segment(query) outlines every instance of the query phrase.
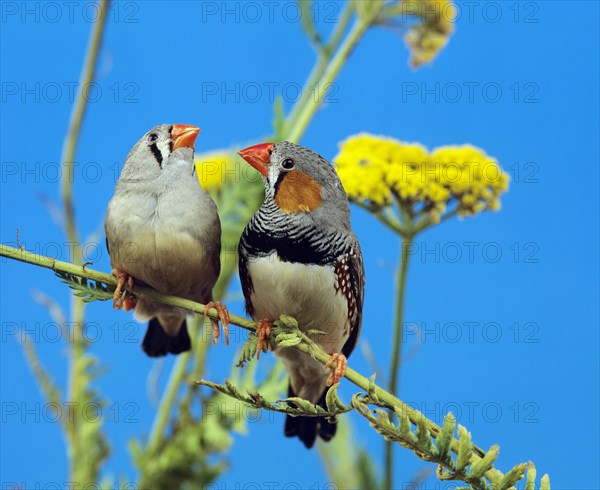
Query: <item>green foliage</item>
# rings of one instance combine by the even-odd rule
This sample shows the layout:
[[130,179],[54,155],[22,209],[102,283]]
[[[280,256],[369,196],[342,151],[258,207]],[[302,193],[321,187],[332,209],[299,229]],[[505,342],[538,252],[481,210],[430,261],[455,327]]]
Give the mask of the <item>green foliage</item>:
[[[28,336],[21,337],[21,341],[25,356],[31,370],[48,402],[57,406],[63,406],[63,397],[57,385],[51,375],[42,364],[36,352],[34,345],[30,340]],[[64,424],[62,417],[60,422]]]
[[[290,348],[301,344],[308,337],[323,335],[323,332],[315,329],[308,330],[305,334],[299,330],[297,321],[292,317],[285,315],[281,315],[278,321],[274,322],[269,340],[269,344],[273,349],[283,347]],[[256,357],[258,346],[258,337],[253,331],[249,336],[242,347],[237,367],[243,367],[245,363]],[[262,352],[268,352],[266,339],[263,343]],[[309,349],[314,345],[311,343],[306,343]]]
[[74,291],[74,295],[80,298],[86,303],[99,300],[102,301],[113,300],[113,289],[110,288],[104,283],[80,277],[70,273],[58,271],[54,274],[60,278],[62,283],[66,284]]
[[[517,465],[505,475],[493,467],[500,451],[498,446],[493,446],[485,453],[474,446],[469,431],[458,425],[458,441],[453,436],[457,423],[452,414],[448,414],[441,429],[418,412],[401,403],[389,404],[395,398],[375,385],[375,376],[354,383],[366,390],[353,396],[350,407],[343,404],[337,394],[337,385],[331,387],[326,396],[327,410],[298,397],[268,401],[274,394],[268,397],[261,393],[254,381],[256,363],[251,360],[256,353],[256,335],[252,333],[242,349],[241,361],[250,363],[251,369],[246,369],[244,378],[240,379],[239,370],[233,370],[232,380],[220,385],[203,379],[195,382],[254,409],[264,409],[296,416],[323,416],[332,419],[353,409],[369,421],[370,425],[388,441],[398,443],[423,460],[438,463],[437,477],[443,480],[460,480],[470,484],[475,489],[508,489],[524,477],[527,464]],[[202,411],[195,417],[191,414],[189,402],[182,401],[178,417],[173,420],[170,434],[157,444],[144,447],[137,443],[130,445],[135,461],[142,471],[142,481],[175,481],[184,484],[201,481],[208,483],[225,467],[224,462],[208,464],[208,455],[225,453],[233,443],[229,431],[243,432],[246,427],[236,427],[240,421],[230,421],[231,410],[218,410],[211,414],[205,410],[210,399],[202,399]],[[316,330],[304,333],[299,330],[296,320],[288,316],[283,316],[274,324],[270,340],[273,345],[300,349],[320,362],[326,363],[329,357],[309,337],[323,333]],[[100,430],[101,424],[83,426],[76,420],[67,428],[67,434],[73,437],[73,445],[94,443],[94,451],[86,453],[97,468],[108,455],[108,446]],[[89,386],[99,373],[96,360],[91,356],[84,354],[77,357],[74,366],[75,378],[86,382],[77,389],[80,400],[101,406],[105,403]],[[98,287],[91,283],[89,296],[85,290],[87,282],[67,277],[69,284],[74,284],[83,297],[93,297]],[[56,397],[58,392],[47,379],[43,384],[49,396]],[[527,484],[530,489],[535,479],[535,469],[530,464]],[[206,423],[206,415],[222,414],[217,423]],[[388,411],[397,414],[399,421],[398,426],[389,419]],[[271,376],[261,387],[268,390],[275,378]],[[178,360],[184,367],[190,353],[179,356]],[[549,488],[549,480],[546,475],[541,481],[541,488]],[[246,325],[244,320],[232,315],[231,322]],[[237,380],[245,385],[245,394],[235,385]],[[373,479],[367,472],[362,479]],[[2,255],[9,256],[3,245]],[[85,348],[85,343],[79,343],[79,349]],[[207,455],[198,460],[194,455]],[[371,411],[369,404],[378,407]],[[189,307],[202,311],[194,305]],[[285,389],[282,384],[279,394]]]
[[[242,405],[219,391],[202,392],[190,385],[188,393],[193,393],[192,399],[199,406],[199,410],[192,410],[192,403],[180,402],[176,415],[172,420],[169,428],[156,446],[149,442],[131,441],[130,448],[136,465],[141,471],[140,487],[172,488],[194,488],[211,483],[229,467],[226,456],[234,442],[234,433],[244,434],[248,432],[248,421],[258,419]],[[233,368],[230,376],[233,381],[254,394],[259,389],[270,396],[278,396],[283,392],[286,381],[281,366],[272,369],[266,378],[259,384],[256,379],[256,363],[252,363],[245,371]]]
[[202,379],[194,381],[199,385],[208,387],[225,395],[241,402],[250,407],[257,409],[264,409],[289,415],[294,416],[325,417],[333,419],[338,415],[352,410],[342,403],[337,396],[337,387],[333,387],[328,391],[327,398],[328,399],[327,410],[302,398],[296,397],[289,397],[284,399],[271,402],[266,399],[264,395],[254,390],[246,390],[245,395],[228,380],[223,384],[218,384]]
[[441,433],[436,440],[436,451],[442,463],[446,463],[451,462],[452,457],[451,452],[451,448],[454,430],[456,426],[456,420],[452,413],[448,413],[444,420]]
[[[388,441],[395,442],[410,450],[421,460],[438,463],[437,477],[441,480],[458,480],[468,483],[476,490],[508,489],[512,487],[524,477],[527,464],[516,465],[505,475],[493,467],[499,453],[499,446],[493,446],[481,456],[472,443],[470,433],[462,426],[458,426],[458,441],[454,440],[454,432],[456,428],[456,418],[450,413],[446,416],[442,428],[436,436],[432,435],[425,417],[421,415],[413,425],[402,406],[388,406],[379,399],[371,399],[368,393],[358,393],[352,397],[351,407],[344,406],[337,395],[337,385],[330,388],[327,394],[327,411],[303,399],[293,398],[269,402],[259,392],[247,390],[245,395],[229,381],[222,385],[201,379],[196,382],[257,409],[264,409],[296,416],[326,416],[331,418],[354,409],[369,421],[370,425]],[[369,407],[371,403],[395,412],[399,418],[399,425],[395,425],[390,419],[386,410],[377,408],[372,411]],[[363,482],[378,485],[369,469],[363,476]],[[535,478],[530,465],[529,479]],[[367,468],[373,467],[370,463],[366,463]],[[365,453],[362,457],[370,461]],[[453,450],[456,454],[456,460],[452,455]]]

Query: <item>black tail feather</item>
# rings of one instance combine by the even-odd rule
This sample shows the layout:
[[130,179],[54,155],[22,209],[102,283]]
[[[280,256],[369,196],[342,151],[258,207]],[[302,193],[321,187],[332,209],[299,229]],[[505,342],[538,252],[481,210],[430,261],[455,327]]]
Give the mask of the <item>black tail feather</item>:
[[169,353],[177,355],[183,352],[191,350],[191,340],[188,332],[185,319],[176,336],[169,336],[162,328],[157,318],[150,319],[146,333],[142,342],[142,348],[147,355],[151,357],[160,357],[165,356]]
[[[337,425],[331,423],[324,417],[306,417],[302,416],[294,417],[287,415],[286,417],[284,431],[286,437],[298,437],[304,444],[307,448],[311,448],[314,444],[318,435],[325,441],[329,441],[335,436]],[[327,388],[321,396],[317,404],[326,409],[326,398]],[[292,397],[296,396],[290,385],[288,389],[288,396]]]

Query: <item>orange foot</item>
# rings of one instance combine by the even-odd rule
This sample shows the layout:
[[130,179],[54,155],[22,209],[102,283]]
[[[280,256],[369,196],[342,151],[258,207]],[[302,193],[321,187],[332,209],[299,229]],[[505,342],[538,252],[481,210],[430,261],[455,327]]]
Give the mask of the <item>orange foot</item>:
[[330,358],[326,364],[326,367],[329,368],[335,363],[336,364],[329,376],[327,380],[327,386],[332,386],[333,384],[337,384],[344,375],[347,367],[347,360],[346,356],[340,353],[333,353]]
[[[134,278],[125,272],[121,271],[117,269],[113,269],[112,274],[117,277],[118,281],[113,297],[113,307],[117,309],[125,309],[125,311],[129,311],[134,308],[135,308],[137,300],[134,298],[130,298],[126,299],[127,293],[132,293],[134,282]],[[124,288],[126,282],[127,286]]]
[[[228,327],[230,319],[227,307],[220,302],[214,302],[212,301],[205,305],[204,316],[205,320],[208,315],[208,311],[211,307],[217,310],[219,318],[221,320],[224,336],[225,334],[225,343],[228,347],[229,343],[229,331]],[[212,329],[212,333],[215,345],[216,345],[220,334],[219,322],[211,318],[210,320]]]
[[257,360],[260,359],[260,354],[262,351],[266,339],[266,346],[268,351],[271,348],[270,343],[270,336],[273,325],[273,321],[265,319],[259,321],[256,327],[256,335],[258,336],[257,351]]

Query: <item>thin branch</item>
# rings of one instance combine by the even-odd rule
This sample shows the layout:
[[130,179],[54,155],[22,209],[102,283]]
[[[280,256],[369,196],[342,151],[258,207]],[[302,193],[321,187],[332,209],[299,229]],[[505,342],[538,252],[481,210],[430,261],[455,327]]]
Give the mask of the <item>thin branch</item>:
[[408,234],[408,232],[402,224],[390,210],[389,206],[382,209],[377,208],[377,207],[364,202],[356,201],[352,201],[352,203],[376,216],[378,220],[394,232],[404,236]]
[[313,92],[316,83],[318,85],[324,71],[330,62],[333,53],[338,47],[352,17],[353,11],[352,3],[347,1],[341,16],[332,33],[329,42],[319,51],[317,60],[313,68],[302,89],[302,95],[299,101],[293,107],[285,123],[285,135],[289,134],[296,125],[296,121],[299,115],[314,96]]
[[[112,289],[116,287],[117,280],[114,276],[73,264],[42,256],[4,245],[0,245],[0,255],[5,257],[50,269],[56,272],[71,274],[80,278],[103,283]],[[344,377],[357,386],[389,406],[399,406],[413,424],[424,423],[434,438],[440,434],[441,429],[438,425],[426,418],[421,412],[408,406],[392,394],[377,385],[348,366]],[[162,294],[153,289],[146,286],[134,285],[133,292],[136,296],[146,297],[169,305],[178,307],[203,315],[206,309],[205,305],[174,296]],[[330,356],[317,344],[306,335],[300,332],[303,341],[292,346],[298,350],[304,352],[325,365],[329,360]],[[230,314],[230,323],[252,332],[256,331],[256,323],[236,315]],[[211,308],[206,312],[210,318],[218,319],[217,309]],[[452,439],[451,450],[456,453],[458,449],[458,440]],[[481,458],[485,453],[479,448],[475,447],[475,455]]]
[[428,228],[434,224],[439,224],[458,214],[458,209],[456,208],[441,216],[439,222],[433,222],[429,216],[423,217],[414,224],[413,230],[414,234],[419,233],[424,230]]
[[[105,30],[109,8],[109,0],[99,0],[98,5],[98,15],[91,32],[85,59],[80,76],[77,95],[73,105],[68,130],[65,138],[61,157],[62,167],[61,190],[64,216],[65,234],[72,247],[75,263],[82,263],[82,252],[75,217],[73,194],[75,159],[81,129],[88,101],[85,91],[94,80],[97,62]],[[105,446],[99,427],[95,427],[93,431],[98,436],[95,441],[90,434],[78,429],[87,422],[78,417],[65,426],[69,443],[68,448],[69,466],[71,480],[88,483],[97,479],[101,460],[107,455],[108,450]],[[86,342],[82,334],[85,316],[85,301],[75,295],[72,299],[70,320],[73,326],[73,335],[70,348],[68,375],[68,400],[77,401],[86,400],[86,391],[91,381],[87,368],[86,349]],[[90,446],[90,440],[95,448],[89,451],[86,446]]]
[[338,415],[350,412],[354,408],[343,405],[337,396],[337,385],[331,388],[334,393],[328,392],[328,397],[332,400],[326,409],[301,398],[295,397],[291,397],[273,402],[268,401],[257,391],[249,390],[244,394],[230,382],[226,381],[224,385],[216,383],[203,379],[197,379],[194,384],[208,387],[225,395],[240,401],[247,405],[256,409],[263,409],[279,413],[284,413],[293,416],[322,417],[334,417]]
[[[402,339],[405,297],[406,284],[408,268],[412,243],[412,237],[402,237],[401,244],[401,261],[398,267],[396,281],[397,294],[396,301],[396,309],[392,357],[389,375],[390,380],[389,389],[393,394],[398,393],[398,384],[402,354]],[[391,441],[386,444],[385,455],[385,488],[393,488],[393,456],[394,446]]]
[[78,235],[76,227],[72,194],[72,184],[74,180],[74,161],[78,143],[84,115],[87,107],[88,98],[84,93],[85,89],[93,82],[95,75],[95,69],[104,33],[109,7],[109,0],[101,0],[98,11],[98,17],[92,31],[84,65],[81,74],[78,86],[80,90],[77,93],[70,119],[69,129],[64,143],[61,160],[63,165],[62,179],[61,183],[63,204],[64,208],[66,233],[69,240],[76,245],[76,255],[73,260],[79,263],[81,250],[78,245]]
[[[518,465],[504,476],[492,465],[499,451],[496,445],[487,452],[472,444],[470,434],[461,436],[461,431],[467,431],[459,425],[459,439],[454,438],[447,415],[443,428],[428,419],[420,412],[404,403],[394,395],[375,384],[373,376],[370,380],[348,367],[343,377],[364,391],[369,403],[388,409],[393,409],[400,420],[400,426],[396,427],[389,420],[385,411],[375,410],[375,415],[365,408],[359,397],[355,396],[351,405],[370,421],[371,425],[388,440],[394,440],[406,447],[412,448],[417,457],[430,461],[435,461],[451,471],[441,473],[442,479],[453,479],[457,477],[472,484],[476,488],[489,489],[480,479],[484,476],[493,483],[500,482],[498,488],[507,489],[522,477],[526,465]],[[0,255],[9,258],[53,270],[80,293],[82,289],[88,288],[87,300],[93,300],[97,293],[99,299],[106,299],[106,289],[114,290],[117,282],[115,277],[104,273],[0,244]],[[297,322],[292,318],[283,316],[275,324],[271,337],[272,344],[295,348],[326,366],[331,357],[310,337],[311,331],[305,333],[297,328]],[[138,296],[146,297],[199,314],[204,314],[206,305],[160,293],[148,287],[134,286],[133,293]],[[250,393],[246,401],[270,410],[287,411],[284,407],[271,404],[255,393]],[[342,412],[347,409],[338,400],[335,386],[327,395],[328,412]],[[255,333],[256,323],[235,315],[230,314],[230,323]],[[246,398],[230,384],[225,386],[215,385],[211,387],[239,398]],[[299,404],[300,413],[310,407],[300,399],[289,399],[293,403]],[[456,465],[447,464],[447,455],[450,451],[458,456]],[[213,307],[206,312],[212,318],[218,319],[218,312]],[[472,466],[468,476],[458,471],[468,465]],[[409,422],[416,426],[415,435],[409,435]],[[542,481],[542,488],[549,488],[548,478]],[[465,444],[468,444],[468,457],[465,458]],[[431,439],[435,439],[435,451]],[[210,382],[200,382],[209,386]],[[97,283],[89,285],[90,280]]]
[[[113,275],[100,272],[90,268],[54,259],[55,258],[43,256],[1,244],[0,245],[0,256],[27,263],[52,270],[56,272],[65,273],[104,284],[109,286],[113,291],[117,284],[117,279]],[[136,284],[133,289],[134,295],[154,299],[168,305],[180,307],[189,311],[203,315],[205,310],[205,306],[199,303],[173,296],[163,294],[149,287]],[[232,315],[232,319],[231,323],[251,331],[255,331],[255,323],[246,319]],[[212,318],[218,320],[219,318],[217,310],[213,308],[208,310],[207,315]]]
[[[48,403],[53,405],[59,409],[64,406],[64,402],[62,398],[60,390],[52,377],[46,368],[44,367],[30,338],[25,332],[21,331],[19,336],[19,340],[23,348],[26,359],[34,376],[38,382],[43,393]],[[61,426],[65,429],[68,438],[70,434],[66,431],[67,427],[66,419],[59,416]]]
[[165,392],[162,397],[160,403],[150,434],[145,450],[148,456],[156,456],[157,451],[160,447],[163,440],[165,428],[171,415],[171,409],[174,404],[180,385],[186,374],[186,369],[190,356],[191,352],[186,352],[177,356],[176,362],[170,374],[166,387]]
[[[294,142],[298,142],[302,137],[314,115],[323,102],[331,85],[338,76],[342,68],[352,52],[374,21],[383,5],[377,2],[372,2],[367,15],[356,19],[348,34],[341,43],[339,47],[331,59],[323,68],[318,63],[315,73],[318,73],[322,68],[322,74],[318,80],[317,85],[310,103],[299,104],[299,108],[297,113],[294,112],[289,124],[286,124],[287,134],[287,140]],[[344,23],[349,17],[343,16]],[[337,36],[336,32],[333,36]]]

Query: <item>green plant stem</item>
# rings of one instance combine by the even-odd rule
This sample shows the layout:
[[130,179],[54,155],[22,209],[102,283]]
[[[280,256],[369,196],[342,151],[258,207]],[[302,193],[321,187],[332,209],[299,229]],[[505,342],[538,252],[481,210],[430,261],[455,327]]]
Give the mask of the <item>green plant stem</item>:
[[[82,264],[82,253],[75,219],[73,198],[74,164],[81,129],[87,105],[87,99],[82,91],[93,82],[99,53],[105,29],[110,0],[100,0],[99,5],[98,16],[91,33],[86,55],[79,82],[79,89],[71,113],[69,127],[62,150],[62,170],[61,189],[64,217],[65,234],[73,252],[73,262]],[[68,391],[67,398],[71,401],[81,400],[86,389],[85,371],[82,360],[85,353],[86,343],[82,333],[85,315],[85,303],[78,297],[72,296],[71,304],[72,342],[70,347]],[[72,423],[67,424],[66,434],[68,443],[68,451],[71,480],[83,483],[96,481],[98,469],[94,463],[85,458],[86,448],[82,446],[80,424],[85,422],[74,416]]]
[[[197,319],[194,329],[196,333],[194,338],[198,339],[193,346],[193,360],[190,372],[190,376],[193,380],[203,376],[205,371],[205,362],[208,349],[212,344],[205,336],[207,332],[205,323],[203,320]],[[191,414],[191,408],[192,398],[194,394],[193,390],[187,390],[181,400],[180,407],[186,411],[184,416],[189,417]],[[191,322],[187,326],[191,327]]]
[[[311,97],[301,104],[299,109],[297,115],[293,114],[290,124],[285,126],[289,128],[287,132],[287,139],[293,142],[297,142],[301,139],[314,115],[317,110],[323,101],[331,85],[337,77],[349,56],[378,14],[382,4],[378,4],[377,8],[372,8],[368,17],[357,18],[348,34],[342,42],[332,59],[326,64],[325,68],[321,68],[318,63],[315,72],[316,76],[322,69],[323,74],[319,79],[314,92],[309,90]],[[309,93],[305,93],[302,98],[309,97]],[[314,86],[313,76],[309,80]]]
[[426,229],[435,224],[439,224],[458,214],[458,209],[454,209],[441,216],[439,222],[434,222],[427,216],[422,218],[415,223],[412,229],[414,234],[418,233]]
[[[404,304],[406,283],[410,254],[413,238],[410,234],[402,237],[401,246],[401,260],[397,270],[396,281],[396,308],[393,347],[389,377],[389,391],[395,395],[398,391],[398,383],[401,360],[401,353],[403,326]],[[393,453],[395,445],[390,441],[386,443],[385,456],[385,488],[393,488]]]
[[[0,256],[46,268],[59,272],[65,272],[82,278],[100,282],[115,289],[117,281],[114,276],[73,264],[42,256],[4,245],[0,245]],[[405,412],[412,423],[415,424],[422,419],[429,430],[435,438],[440,434],[441,428],[436,424],[428,419],[420,412],[403,403],[396,396],[373,383],[368,379],[352,369],[347,367],[344,377],[363,390],[374,394],[385,403],[391,406],[397,405]],[[204,314],[205,305],[181,298],[160,293],[146,286],[134,285],[133,291],[135,295],[150,298],[166,304],[183,308],[193,313]],[[305,341],[293,347],[309,355],[310,355],[323,364],[327,363],[330,357],[325,351],[305,335],[301,335]],[[232,314],[230,318],[230,323],[255,333],[257,323]],[[218,319],[218,312],[213,307],[206,312],[210,318]],[[458,453],[458,440],[453,439],[451,445],[453,452]],[[481,449],[476,447],[475,459],[481,458],[484,453]]]
[[401,261],[398,267],[396,278],[397,295],[396,298],[396,310],[394,334],[392,360],[389,376],[390,383],[389,388],[395,394],[398,390],[398,383],[401,360],[401,352],[403,325],[404,301],[408,268],[413,239],[410,235],[402,238],[401,247]]
[[347,2],[342,13],[341,18],[334,29],[328,44],[319,50],[317,60],[303,88],[302,95],[300,99],[294,106],[286,122],[286,134],[290,133],[291,129],[295,127],[298,116],[314,96],[313,92],[315,84],[318,83],[322,76],[324,71],[331,59],[332,54],[338,47],[343,34],[346,30],[352,17],[353,8],[351,2]]
[[95,78],[95,70],[105,29],[110,0],[100,0],[99,5],[99,13],[91,34],[84,64],[81,73],[77,92],[70,118],[68,131],[64,141],[61,159],[63,167],[61,179],[61,189],[65,218],[65,231],[67,236],[71,241],[75,251],[74,262],[81,262],[81,248],[79,243],[75,220],[72,187],[74,180],[74,162],[83,120],[87,106],[87,99],[84,95],[84,91]]
[[[89,268],[32,253],[27,251],[1,244],[0,245],[0,256],[27,263],[52,270],[56,272],[61,272],[71,274],[78,277],[102,283],[114,289],[117,284],[117,280],[115,276],[97,271]],[[180,307],[189,311],[203,315],[205,311],[205,305],[181,298],[163,294],[147,286],[135,284],[133,288],[133,292],[136,296],[140,296],[150,298],[172,306]],[[255,323],[234,315],[229,315],[232,319],[231,323],[247,329],[253,330]],[[209,308],[206,315],[214,319],[218,320],[219,318],[217,310],[213,308]]]
[[177,356],[175,363],[168,380],[165,391],[161,399],[145,450],[147,457],[151,458],[156,455],[164,436],[166,426],[167,426],[177,395],[178,390],[186,376],[186,369],[191,356],[190,352],[186,352]]
[[395,233],[402,235],[408,233],[398,218],[391,212],[389,207],[379,209],[375,206],[371,206],[365,203],[357,201],[353,201],[354,204],[374,215],[378,220]]

